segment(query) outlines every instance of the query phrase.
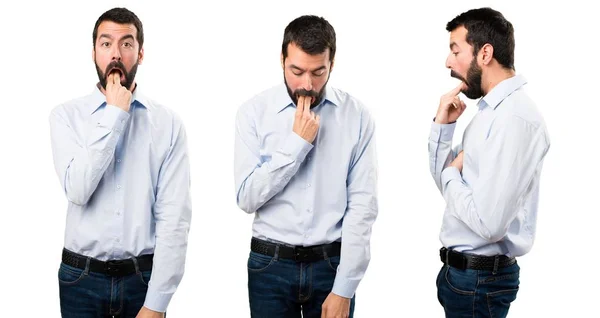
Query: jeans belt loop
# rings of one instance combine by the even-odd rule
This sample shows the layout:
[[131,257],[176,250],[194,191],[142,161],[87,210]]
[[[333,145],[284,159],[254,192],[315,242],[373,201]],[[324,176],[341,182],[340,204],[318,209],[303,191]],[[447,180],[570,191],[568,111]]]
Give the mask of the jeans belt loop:
[[496,255],[494,259],[494,267],[492,273],[494,275],[496,275],[497,271],[498,271],[499,261],[500,256],[498,255]]
[[87,257],[86,260],[86,264],[84,272],[84,275],[88,275],[89,273],[90,267],[91,257]]
[[136,258],[137,257],[132,257],[132,261],[133,261],[136,274],[141,273],[141,271],[139,267],[138,262]]
[[274,259],[274,261],[277,261],[279,256],[279,251],[280,247],[277,243],[277,245],[275,245]]

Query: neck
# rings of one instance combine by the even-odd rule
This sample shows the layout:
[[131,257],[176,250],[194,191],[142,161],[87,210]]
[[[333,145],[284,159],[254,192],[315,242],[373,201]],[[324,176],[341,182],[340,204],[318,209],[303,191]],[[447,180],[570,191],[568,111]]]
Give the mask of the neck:
[[482,76],[482,89],[485,95],[489,93],[493,88],[501,82],[511,77],[515,76],[515,71],[511,69],[507,69],[496,63],[496,65],[489,67],[487,71]]

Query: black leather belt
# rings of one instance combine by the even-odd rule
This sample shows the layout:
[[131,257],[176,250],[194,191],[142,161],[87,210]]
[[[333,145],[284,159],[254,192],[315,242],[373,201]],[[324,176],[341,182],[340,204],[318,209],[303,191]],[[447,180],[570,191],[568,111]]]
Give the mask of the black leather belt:
[[513,265],[517,260],[513,257],[508,257],[504,255],[490,256],[485,256],[462,253],[443,247],[440,250],[440,258],[443,263],[458,269],[465,270],[465,269],[484,270],[496,271],[497,269],[507,267]]
[[270,256],[274,256],[278,247],[278,258],[291,259],[297,262],[311,262],[325,259],[328,257],[340,256],[341,246],[341,242],[335,242],[327,244],[303,247],[304,246],[290,246],[266,241],[255,238],[252,238],[251,245],[251,251]]
[[[62,257],[62,262],[67,265],[85,270],[88,258],[89,258],[89,271],[92,272],[105,274],[111,276],[127,276],[136,273],[135,263],[132,259],[115,260],[103,261],[78,254],[63,248]],[[146,255],[143,255],[135,258],[140,271],[148,271],[152,269],[153,259],[153,254]]]

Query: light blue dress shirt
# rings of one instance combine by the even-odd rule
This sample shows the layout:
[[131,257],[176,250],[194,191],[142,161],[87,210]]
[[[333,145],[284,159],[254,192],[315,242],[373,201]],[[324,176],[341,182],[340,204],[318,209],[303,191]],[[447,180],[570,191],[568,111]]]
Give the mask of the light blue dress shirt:
[[[527,82],[523,76],[514,76],[501,82],[478,102],[479,110],[464,132],[462,143],[452,149],[452,140],[455,124],[432,124],[429,140],[430,168],[433,177],[447,204],[443,219],[440,237],[443,246],[471,254],[520,256],[529,252],[534,242],[538,204],[539,184],[543,161],[549,149],[550,142],[545,123],[535,104],[528,96],[523,87]],[[462,175],[455,167],[449,166],[460,150],[464,150]]]
[[376,156],[373,119],[361,102],[344,92],[327,86],[324,100],[311,110],[321,117],[319,130],[314,142],[309,143],[292,131],[296,108],[283,83],[259,94],[241,106],[237,113],[235,130],[235,182],[237,201],[240,208],[248,213],[254,213],[253,237],[300,246],[307,246],[342,241],[341,258],[332,292],[343,297],[352,297],[368,266],[370,259],[370,243],[371,229],[378,213]]
[[67,249],[80,254],[102,260],[131,258],[144,254],[154,253],[153,269],[144,306],[152,310],[164,312],[183,276],[191,214],[189,162],[185,129],[181,121],[174,112],[142,96],[137,87],[133,94],[130,111],[126,112],[115,106],[106,104],[106,98],[97,86],[90,95],[67,102],[54,108],[50,115],[51,139],[55,169],[68,201],[65,239],[64,244]]

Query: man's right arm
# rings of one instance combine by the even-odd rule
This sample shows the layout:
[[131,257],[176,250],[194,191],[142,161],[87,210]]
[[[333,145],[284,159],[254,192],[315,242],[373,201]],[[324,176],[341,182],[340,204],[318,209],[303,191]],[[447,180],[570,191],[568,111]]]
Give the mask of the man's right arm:
[[254,213],[269,200],[284,189],[287,184],[296,173],[306,156],[313,147],[312,143],[317,133],[320,119],[310,109],[310,98],[300,97],[294,120],[294,127],[282,141],[277,150],[272,153],[266,154],[260,154],[260,142],[257,128],[255,124],[256,115],[252,107],[244,104],[237,113],[236,120],[234,166],[236,192],[238,206],[247,213]]
[[454,159],[462,149],[461,143],[452,150],[452,142],[453,134],[455,129],[456,123],[448,124],[441,124],[433,122],[431,128],[431,133],[430,131],[428,150],[429,150],[430,170],[432,176],[440,192],[442,191],[442,183],[441,178],[442,172]]
[[118,107],[106,105],[101,118],[97,121],[91,123],[92,127],[86,128],[87,136],[78,135],[67,118],[63,108],[56,108],[49,117],[53,157],[55,169],[68,200],[77,205],[85,205],[93,194],[104,173],[110,164],[120,135],[128,120],[129,114]]
[[461,91],[467,88],[465,84],[461,82],[460,84],[440,98],[440,102],[434,122],[431,127],[428,151],[429,149],[430,171],[439,190],[443,193],[442,181],[441,176],[442,172],[454,159],[462,149],[460,143],[453,151],[452,146],[452,140],[457,120],[462,114],[466,108],[466,104],[457,96]]
[[237,205],[247,213],[254,213],[264,204],[283,189],[298,170],[306,156],[313,146],[291,130],[275,152],[261,156],[260,151],[260,143],[251,109],[247,107],[242,107],[236,117],[235,146],[234,163],[235,183],[237,194]]

